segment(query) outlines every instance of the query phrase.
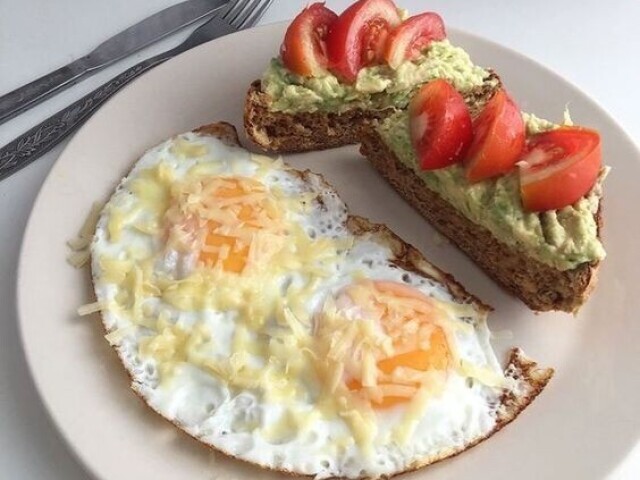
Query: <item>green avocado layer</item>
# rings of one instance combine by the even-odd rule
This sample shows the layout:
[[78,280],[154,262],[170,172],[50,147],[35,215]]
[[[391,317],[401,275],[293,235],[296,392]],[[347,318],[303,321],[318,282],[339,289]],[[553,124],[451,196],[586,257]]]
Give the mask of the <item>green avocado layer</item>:
[[[519,183],[517,172],[472,184],[466,180],[463,169],[460,165],[429,171],[420,170],[410,139],[408,113],[400,112],[383,121],[377,128],[381,137],[402,163],[412,169],[424,182],[426,187],[434,191],[451,204],[462,214],[474,223],[484,226],[499,240],[550,266],[562,271],[572,269],[583,263],[601,260],[605,257],[604,248],[597,236],[597,225],[594,217],[599,205],[601,182],[608,169],[603,169],[600,179],[591,192],[573,205],[559,210],[536,213],[527,212],[523,210],[519,192]],[[557,127],[552,123],[525,113],[524,117],[529,134]]]
[[379,65],[365,68],[359,72],[356,82],[351,85],[341,83],[338,78],[330,74],[320,77],[303,77],[294,74],[284,67],[280,59],[276,58],[272,60],[262,79],[262,90],[272,98],[270,108],[275,111],[290,112],[305,112],[324,111],[339,112],[353,108],[373,109],[380,110],[391,107],[405,109],[415,90],[422,84],[436,78],[447,79],[461,93],[481,85],[489,72],[473,64],[468,54],[461,48],[454,46],[447,40],[433,42],[417,60],[403,62],[396,70],[386,65]]

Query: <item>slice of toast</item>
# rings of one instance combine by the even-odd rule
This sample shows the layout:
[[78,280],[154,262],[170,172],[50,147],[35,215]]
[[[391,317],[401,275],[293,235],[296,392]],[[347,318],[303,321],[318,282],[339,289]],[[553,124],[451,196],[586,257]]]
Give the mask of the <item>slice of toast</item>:
[[[270,109],[271,100],[268,94],[262,92],[260,79],[252,83],[245,99],[244,116],[244,127],[249,138],[265,151],[277,153],[291,153],[332,148],[357,143],[372,122],[385,118],[397,110],[391,108],[380,110],[364,110],[360,108],[352,108],[339,113],[323,111],[290,113]],[[472,108],[499,88],[500,81],[496,73],[491,73],[485,80],[483,85],[464,93],[465,99]]]
[[[362,138],[361,152],[381,175],[392,185],[401,196],[440,232],[489,274],[493,279],[535,311],[549,311],[554,310],[574,312],[584,303],[595,285],[599,262],[583,263],[573,269],[561,271],[530,256],[524,251],[516,249],[498,240],[489,230],[469,220],[437,193],[429,189],[414,171],[402,163],[385,143],[374,128],[370,128]],[[596,216],[599,236],[602,226],[601,204]]]
[[[253,82],[246,98],[244,116],[245,129],[250,139],[265,150],[273,152],[298,152],[335,147],[362,141],[361,151],[373,165],[410,204],[509,292],[513,293],[532,309],[538,311],[556,310],[574,312],[583,304],[595,285],[598,263],[587,263],[567,271],[560,271],[529,256],[497,240],[487,229],[468,220],[438,195],[427,188],[417,175],[397,160],[372,127],[375,122],[392,114],[392,109],[381,111],[348,110],[341,114],[321,112],[291,114],[269,110],[270,98],[260,90],[260,80]],[[476,114],[501,86],[500,78],[493,72],[482,86],[464,95],[472,114]],[[597,212],[597,224],[601,225],[601,213]]]
[[[553,368],[539,368],[536,363],[526,357],[521,350],[516,348],[511,351],[504,374],[516,383],[517,387],[503,395],[496,416],[494,428],[483,436],[476,438],[464,445],[446,450],[427,458],[422,458],[408,466],[406,471],[415,470],[436,462],[456,455],[488,438],[513,420],[529,405],[548,383],[553,374]],[[384,225],[374,224],[362,217],[348,215],[345,226],[351,233],[388,247],[392,254],[392,261],[400,267],[443,285],[457,302],[471,305],[481,314],[485,314],[491,309],[469,293],[451,276],[429,263],[421,253],[398,237]],[[218,450],[204,430],[193,428],[182,422],[173,414],[163,411],[156,405],[152,405],[148,397],[150,389],[160,388],[145,377],[144,370],[136,363],[137,356],[131,355],[120,345],[112,344],[127,372],[130,377],[132,389],[148,406],[179,429],[210,448]],[[196,134],[217,138],[229,146],[240,146],[235,128],[223,121],[195,129]],[[301,171],[296,174],[319,186],[319,203],[327,195],[331,197],[337,195],[334,189],[320,176],[307,171]],[[282,472],[296,474],[286,468],[272,465],[260,465],[266,468],[271,468]],[[103,317],[103,325],[107,333],[112,333],[116,328],[107,322]],[[243,459],[229,452],[221,452],[230,456]],[[124,188],[122,183],[117,189]],[[96,271],[94,264],[94,276]]]

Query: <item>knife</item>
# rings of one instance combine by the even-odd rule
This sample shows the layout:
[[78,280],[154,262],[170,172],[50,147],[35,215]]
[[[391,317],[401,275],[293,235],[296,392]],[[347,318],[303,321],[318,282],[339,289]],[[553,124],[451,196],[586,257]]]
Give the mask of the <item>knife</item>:
[[179,54],[208,41],[256,24],[274,0],[234,0],[229,2],[229,7],[219,14],[215,15],[199,27],[183,42],[174,48],[143,61],[125,71],[16,138],[0,149],[0,180],[6,178],[29,164],[50,150],[74,131],[81,125],[110,98],[122,88],[152,68]]
[[87,55],[5,95],[0,98],[0,124],[41,102],[55,93],[62,91],[80,80],[125,57],[213,13],[221,7],[227,4],[229,0],[188,0],[165,9],[124,30],[102,43]]

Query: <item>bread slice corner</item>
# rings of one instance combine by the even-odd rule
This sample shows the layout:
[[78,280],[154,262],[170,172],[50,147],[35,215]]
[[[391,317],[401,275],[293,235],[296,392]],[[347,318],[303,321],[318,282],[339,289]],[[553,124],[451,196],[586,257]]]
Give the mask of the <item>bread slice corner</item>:
[[[363,137],[360,151],[377,171],[387,180],[402,197],[440,232],[478,265],[503,288],[517,297],[534,311],[562,311],[574,313],[583,305],[596,284],[599,262],[583,263],[573,269],[563,271],[541,262],[533,257],[498,240],[488,229],[469,220],[437,193],[429,189],[414,171],[400,161],[374,128],[369,128]],[[596,216],[599,236],[602,224],[601,204]]]

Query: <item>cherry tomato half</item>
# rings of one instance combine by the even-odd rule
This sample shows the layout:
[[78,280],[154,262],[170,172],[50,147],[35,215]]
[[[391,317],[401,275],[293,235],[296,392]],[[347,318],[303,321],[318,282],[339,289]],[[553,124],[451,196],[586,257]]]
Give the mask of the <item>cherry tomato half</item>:
[[281,57],[285,66],[291,71],[301,76],[320,76],[327,73],[328,60],[327,55],[326,38],[332,24],[338,17],[334,12],[324,6],[324,3],[314,3],[301,12],[288,27],[280,51]]
[[438,79],[425,84],[412,99],[409,106],[411,140],[418,156],[422,170],[429,170],[442,168],[455,163],[462,159],[473,139],[472,124],[471,116],[462,96],[453,86],[443,79]]
[[466,174],[469,181],[474,182],[504,174],[512,169],[524,150],[526,132],[520,109],[502,88],[490,100],[473,123],[474,133],[474,139],[465,160]]
[[327,41],[330,70],[344,82],[352,83],[356,80],[358,72],[365,66],[381,62],[383,58],[384,49],[389,32],[398,26],[401,22],[396,6],[391,0],[359,0],[344,11],[338,18],[331,28]]
[[525,155],[518,161],[521,195],[524,208],[530,211],[542,211],[558,209],[571,205],[588,193],[596,182],[601,166],[601,140],[597,131],[581,127],[562,127],[557,129],[537,134],[528,139]]
[[392,32],[387,42],[384,55],[385,59],[390,66],[395,69],[406,60],[412,60],[418,57],[425,48],[433,41],[443,40],[446,36],[444,23],[441,17],[437,13],[427,12],[407,19],[396,29]]

